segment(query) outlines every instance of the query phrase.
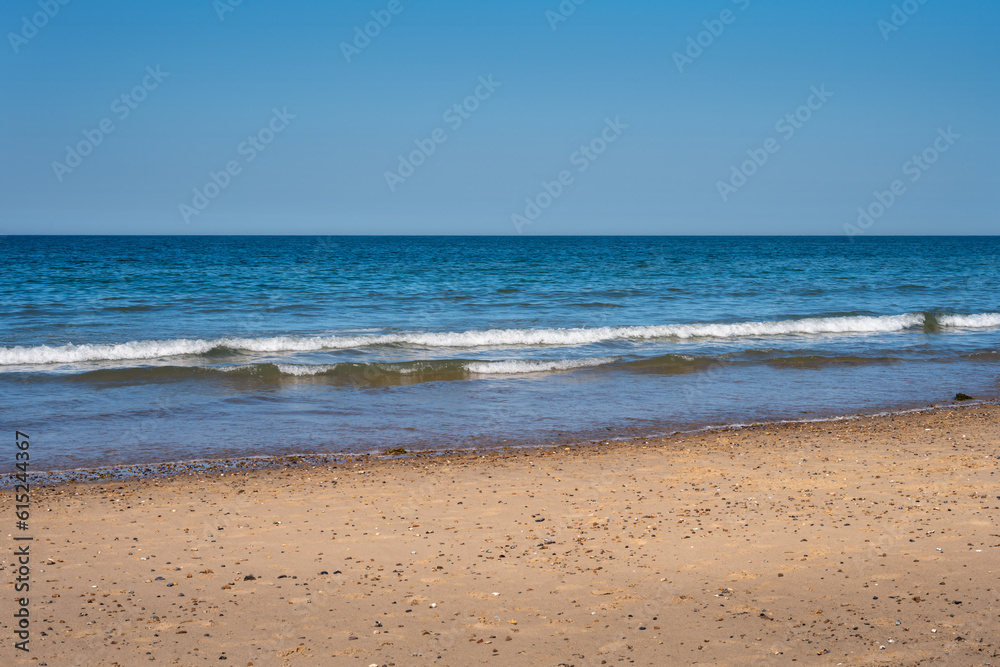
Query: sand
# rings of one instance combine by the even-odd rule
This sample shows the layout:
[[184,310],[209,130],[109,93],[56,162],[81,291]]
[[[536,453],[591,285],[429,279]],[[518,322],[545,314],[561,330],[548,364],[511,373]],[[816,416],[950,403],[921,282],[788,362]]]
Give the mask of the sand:
[[[45,665],[580,665],[782,665],[1000,665],[1000,406],[984,405],[834,422],[762,426],[670,438],[476,455],[377,457],[321,466],[38,488],[32,498],[31,653],[13,651],[12,589],[4,596],[2,664]],[[15,568],[8,548],[2,561],[9,573]]]

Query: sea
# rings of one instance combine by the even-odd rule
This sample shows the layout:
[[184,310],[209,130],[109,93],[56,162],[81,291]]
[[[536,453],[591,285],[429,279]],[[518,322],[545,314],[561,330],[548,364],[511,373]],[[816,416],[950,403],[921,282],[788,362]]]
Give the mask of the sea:
[[600,237],[7,236],[0,243],[5,263],[0,285],[0,421],[11,437],[7,468],[13,468],[15,430],[30,434],[33,471],[65,471],[259,457],[514,448],[666,435],[714,426],[790,420],[817,420],[955,404],[959,393],[987,402],[1000,398],[1000,239],[994,237]]

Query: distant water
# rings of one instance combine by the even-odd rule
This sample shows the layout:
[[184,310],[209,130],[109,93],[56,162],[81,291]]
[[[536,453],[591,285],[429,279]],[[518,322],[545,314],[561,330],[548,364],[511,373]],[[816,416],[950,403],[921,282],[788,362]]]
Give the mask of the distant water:
[[503,446],[669,432],[703,425],[783,418],[814,418],[950,401],[958,391],[987,398],[1000,396],[1000,241],[997,237],[873,238],[780,237],[474,238],[426,237],[7,237],[0,246],[6,262],[0,284],[0,393],[4,428],[30,431],[36,470],[247,455]]

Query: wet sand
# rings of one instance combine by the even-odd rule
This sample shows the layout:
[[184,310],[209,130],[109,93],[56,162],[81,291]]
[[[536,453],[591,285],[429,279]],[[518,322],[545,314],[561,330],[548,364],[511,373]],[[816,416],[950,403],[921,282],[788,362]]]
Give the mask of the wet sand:
[[[1000,665],[1000,406],[983,405],[837,422],[762,426],[671,438],[480,455],[409,456],[272,470],[65,485],[34,490],[32,504],[31,654],[14,654],[11,587],[4,597],[2,663],[41,665],[499,665],[780,665]],[[2,558],[8,574],[14,571],[10,548]]]

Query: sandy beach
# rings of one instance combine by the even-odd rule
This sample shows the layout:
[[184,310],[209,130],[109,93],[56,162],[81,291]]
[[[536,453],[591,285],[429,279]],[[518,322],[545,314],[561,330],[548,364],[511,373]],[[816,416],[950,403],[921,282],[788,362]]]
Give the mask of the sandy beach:
[[[675,664],[1000,665],[1000,406],[980,405],[907,414],[715,431],[664,439],[479,454],[366,458],[331,465],[33,488],[30,654],[13,650],[12,589],[4,596],[2,664],[62,665],[212,664],[243,665],[671,665]],[[17,566],[10,547],[2,557],[11,582]],[[8,512],[8,546],[15,518]]]

